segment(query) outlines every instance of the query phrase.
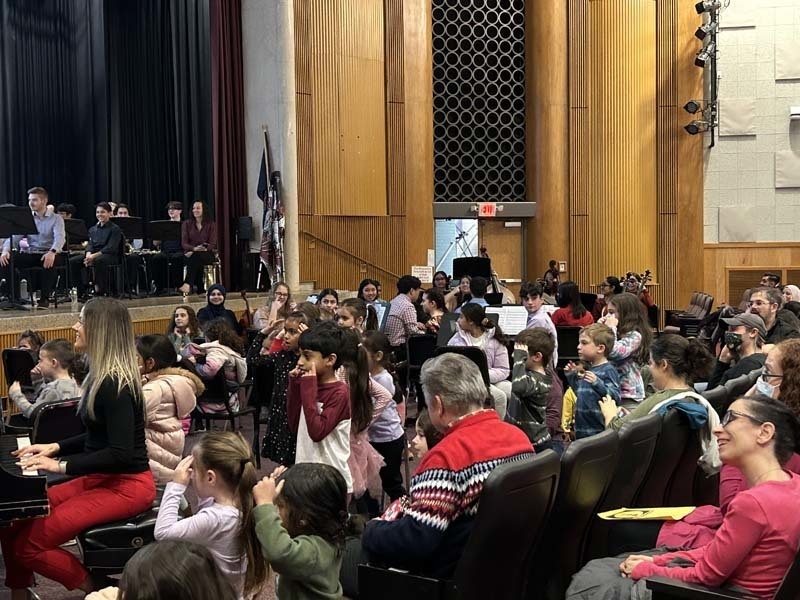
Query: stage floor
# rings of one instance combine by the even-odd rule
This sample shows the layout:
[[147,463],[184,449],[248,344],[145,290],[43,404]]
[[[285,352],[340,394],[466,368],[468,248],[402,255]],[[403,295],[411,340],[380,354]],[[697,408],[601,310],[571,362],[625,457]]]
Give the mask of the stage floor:
[[[70,327],[77,321],[77,314],[72,312],[71,304],[68,302],[59,304],[58,308],[35,309],[0,310],[0,334],[23,331],[27,329],[45,330]],[[182,295],[175,295],[134,299],[122,299],[123,303],[128,307],[134,322],[165,318],[170,318],[174,307],[184,303]],[[245,305],[238,292],[230,292],[224,305],[238,315],[244,310]],[[205,295],[192,294],[187,297],[187,303],[197,311],[206,305]],[[248,301],[253,311],[266,301],[267,294],[263,293],[259,294],[248,292]]]

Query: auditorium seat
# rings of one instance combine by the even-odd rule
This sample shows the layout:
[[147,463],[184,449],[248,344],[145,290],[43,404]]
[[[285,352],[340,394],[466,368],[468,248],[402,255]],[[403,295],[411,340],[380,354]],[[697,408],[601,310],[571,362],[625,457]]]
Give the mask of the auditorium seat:
[[649,468],[642,484],[633,502],[633,507],[647,507],[664,506],[667,497],[668,487],[685,447],[689,440],[690,432],[686,419],[676,410],[669,410],[663,418],[661,430]]
[[35,406],[31,418],[33,425],[30,439],[32,444],[54,443],[83,433],[85,429],[84,424],[77,410],[81,398],[71,398]]
[[[571,577],[582,566],[581,561],[586,551],[590,527],[602,499],[607,491],[618,460],[619,437],[616,431],[608,430],[599,434],[575,441],[568,446],[561,459],[561,473],[553,516],[549,521],[543,544],[539,548],[533,563],[531,580],[537,583],[531,586],[525,597],[532,599],[562,600]],[[543,582],[547,582],[543,591]]]
[[530,571],[531,559],[537,546],[548,541],[542,536],[554,503],[559,481],[560,458],[552,451],[546,451],[530,459],[500,465],[493,470],[484,485],[475,522],[452,581],[445,581],[367,565],[359,565],[359,598],[363,600],[408,600],[413,597],[429,600],[456,598],[463,600],[518,600],[522,595]]
[[[643,481],[649,467],[661,429],[662,417],[657,413],[652,413],[644,417],[626,422],[618,432],[619,438],[618,461],[607,491],[596,511],[600,512],[630,506]],[[590,527],[586,552],[582,564],[592,559],[608,556],[608,537],[614,523],[603,520],[595,516]]]

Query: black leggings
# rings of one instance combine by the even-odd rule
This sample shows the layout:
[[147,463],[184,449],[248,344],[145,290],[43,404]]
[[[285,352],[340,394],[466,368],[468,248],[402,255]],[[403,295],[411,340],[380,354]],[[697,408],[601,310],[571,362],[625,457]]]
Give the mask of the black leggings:
[[207,265],[212,265],[215,261],[215,257],[213,253],[208,251],[194,251],[191,256],[186,257],[186,276],[184,280],[184,284],[196,285],[199,276],[202,275],[203,268]]

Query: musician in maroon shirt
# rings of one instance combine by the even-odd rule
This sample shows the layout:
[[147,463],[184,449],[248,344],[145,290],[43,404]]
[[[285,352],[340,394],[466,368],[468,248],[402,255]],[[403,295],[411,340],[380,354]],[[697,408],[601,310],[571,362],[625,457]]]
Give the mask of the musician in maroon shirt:
[[186,260],[186,276],[182,286],[178,289],[185,294],[191,292],[191,287],[196,281],[204,266],[214,264],[215,258],[215,252],[217,248],[216,225],[207,214],[205,204],[197,200],[192,206],[192,218],[182,223],[182,246]]

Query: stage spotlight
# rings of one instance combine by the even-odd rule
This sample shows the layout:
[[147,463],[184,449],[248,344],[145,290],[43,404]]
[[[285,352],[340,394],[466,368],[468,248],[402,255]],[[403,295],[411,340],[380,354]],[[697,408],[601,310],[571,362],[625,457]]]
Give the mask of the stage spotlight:
[[709,123],[706,121],[695,120],[685,126],[684,128],[687,133],[694,135],[708,131],[709,127]]
[[691,100],[685,104],[683,108],[687,113],[691,114],[695,114],[702,109],[702,102],[697,100]]
[[704,68],[711,57],[713,57],[716,49],[715,47],[715,43],[712,42],[698,52],[695,59],[695,65],[699,67]]
[[701,14],[705,12],[711,12],[720,8],[722,4],[720,0],[703,0],[696,3],[695,7],[697,14]]
[[710,34],[714,33],[716,30],[716,24],[709,22],[697,28],[695,35],[698,39],[703,40]]

